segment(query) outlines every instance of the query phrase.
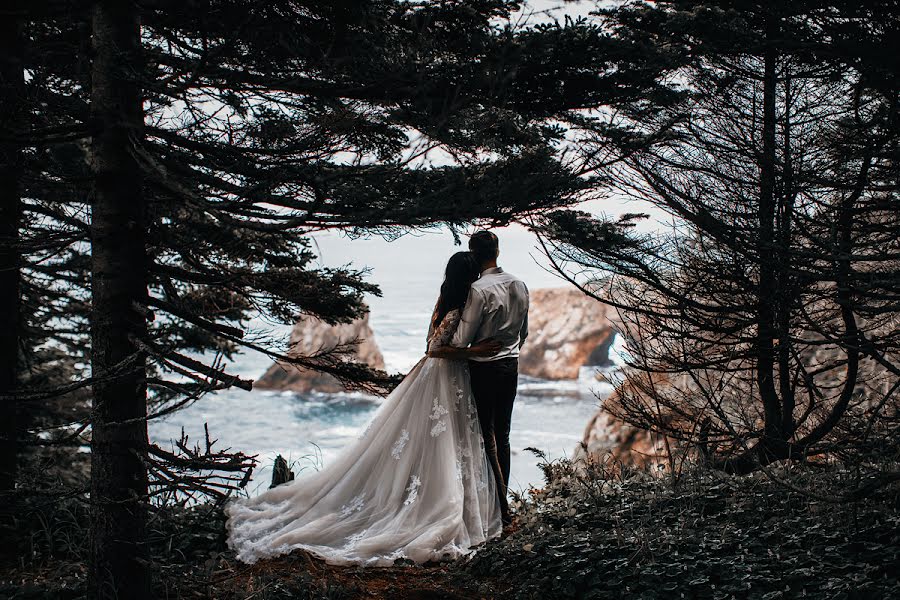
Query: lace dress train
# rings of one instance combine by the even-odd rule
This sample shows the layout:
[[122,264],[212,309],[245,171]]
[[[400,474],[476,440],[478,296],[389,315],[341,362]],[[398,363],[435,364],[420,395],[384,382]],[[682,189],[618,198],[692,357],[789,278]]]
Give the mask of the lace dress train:
[[[267,491],[253,498],[235,500],[226,507],[228,542],[240,560],[248,563],[303,548],[334,564],[390,565],[399,557],[421,562],[459,557],[500,532],[501,524],[495,484],[485,453],[465,362],[424,357],[383,403],[364,434],[327,467]],[[429,348],[447,343],[459,322],[459,313],[453,310],[429,336]]]

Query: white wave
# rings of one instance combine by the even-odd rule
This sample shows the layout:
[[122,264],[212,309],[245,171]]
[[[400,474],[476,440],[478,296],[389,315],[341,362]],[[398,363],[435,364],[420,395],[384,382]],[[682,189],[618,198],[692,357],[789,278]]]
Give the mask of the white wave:
[[318,434],[321,439],[334,438],[350,438],[358,436],[361,432],[363,428],[361,427],[348,426],[344,425],[339,425],[334,427],[322,429]]

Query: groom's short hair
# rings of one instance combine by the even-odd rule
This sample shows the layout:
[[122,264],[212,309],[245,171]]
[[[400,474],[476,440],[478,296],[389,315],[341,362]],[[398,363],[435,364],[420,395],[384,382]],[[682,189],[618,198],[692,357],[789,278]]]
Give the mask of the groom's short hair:
[[499,253],[499,242],[497,236],[492,232],[485,230],[480,230],[470,236],[468,244],[470,250],[478,261],[483,262],[496,259]]

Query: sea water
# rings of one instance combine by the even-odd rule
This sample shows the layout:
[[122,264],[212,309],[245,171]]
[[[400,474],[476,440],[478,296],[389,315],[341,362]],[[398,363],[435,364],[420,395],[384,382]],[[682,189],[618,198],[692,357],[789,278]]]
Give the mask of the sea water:
[[[243,391],[234,389],[211,394],[177,413],[151,422],[150,433],[154,442],[165,446],[181,435],[182,426],[191,439],[202,440],[205,422],[217,446],[257,455],[260,463],[247,490],[252,495],[268,487],[274,456],[282,454],[296,473],[328,466],[339,452],[357,439],[383,400],[357,393],[324,394],[315,392],[302,394],[286,391]],[[333,235],[316,239],[322,266],[368,268],[367,279],[380,285],[382,297],[369,296],[370,323],[389,372],[406,373],[424,354],[428,322],[438,291],[446,258],[459,249],[448,232],[403,237],[392,241],[376,238],[354,240]],[[524,448],[533,447],[545,453],[550,460],[571,456],[601,400],[611,391],[609,384],[597,379],[597,368],[582,367],[578,381],[546,381],[520,375],[518,395],[514,407],[511,437],[511,489],[520,491],[543,484],[538,458]],[[500,265],[523,279],[531,289],[563,286],[563,282],[546,270],[531,234],[522,228],[512,227],[497,231],[501,241]],[[267,357],[249,352],[239,355],[227,371],[252,379],[259,377],[272,362]],[[275,332],[285,337],[290,328],[275,328]],[[259,320],[251,324],[259,330],[267,327]]]

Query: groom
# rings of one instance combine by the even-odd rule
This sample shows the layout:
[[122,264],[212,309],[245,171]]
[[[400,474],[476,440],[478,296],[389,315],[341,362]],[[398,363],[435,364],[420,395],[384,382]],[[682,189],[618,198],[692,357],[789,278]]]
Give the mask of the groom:
[[528,290],[522,281],[497,266],[499,247],[497,235],[482,229],[469,238],[469,248],[481,265],[481,277],[472,284],[459,326],[451,342],[452,346],[463,348],[491,337],[501,344],[501,349],[493,356],[472,358],[469,362],[472,388],[487,454],[496,480],[504,526],[511,525],[511,516],[507,500],[510,465],[510,423],[517,386],[519,351],[527,336]]

